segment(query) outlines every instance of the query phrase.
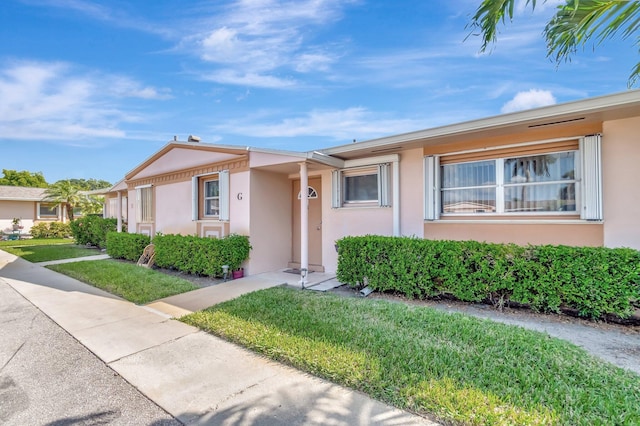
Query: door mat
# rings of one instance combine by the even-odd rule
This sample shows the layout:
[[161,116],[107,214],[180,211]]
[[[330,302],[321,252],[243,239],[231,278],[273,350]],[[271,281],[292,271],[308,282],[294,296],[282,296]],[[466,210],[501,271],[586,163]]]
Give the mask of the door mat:
[[[301,270],[296,268],[291,268],[293,269],[287,269],[283,271],[283,272],[300,275],[301,274]],[[306,273],[310,274],[314,272],[315,271],[309,271]]]

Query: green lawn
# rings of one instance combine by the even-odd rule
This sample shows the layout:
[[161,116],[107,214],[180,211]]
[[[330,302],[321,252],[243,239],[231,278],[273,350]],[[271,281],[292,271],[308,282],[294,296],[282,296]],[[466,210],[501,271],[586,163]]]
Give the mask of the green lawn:
[[45,245],[68,244],[73,243],[73,239],[58,238],[54,239],[34,239],[12,240],[6,240],[0,241],[0,249],[3,249],[5,247],[31,246],[40,245]]
[[155,300],[197,289],[198,287],[186,280],[167,275],[151,269],[140,267],[135,264],[106,259],[107,260],[85,261],[46,266],[51,269],[74,278],[138,304],[145,304]]
[[249,294],[181,319],[186,322],[273,358],[332,381],[361,391],[400,408],[419,413],[430,413],[455,424],[490,425],[640,425],[640,377],[591,356],[581,348],[544,334],[462,315],[439,312],[432,309],[379,300],[352,298],[281,288],[275,288]]
[[72,244],[69,244],[69,240],[64,240],[66,244],[43,245],[41,244],[32,245],[22,244],[17,246],[1,245],[0,249],[20,257],[31,262],[39,262],[80,257],[103,254],[100,250]]

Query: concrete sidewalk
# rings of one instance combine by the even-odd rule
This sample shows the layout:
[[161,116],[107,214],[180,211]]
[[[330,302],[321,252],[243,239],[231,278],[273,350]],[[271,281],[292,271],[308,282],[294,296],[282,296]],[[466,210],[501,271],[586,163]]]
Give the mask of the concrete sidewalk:
[[[0,251],[0,279],[7,283],[84,345],[150,399],[185,424],[286,425],[415,425],[436,424],[425,419],[375,401],[360,393],[324,381],[256,355],[244,349],[172,319],[159,305],[147,307],[138,306],[78,281]],[[282,284],[278,275],[236,281],[215,291],[196,290],[201,301],[164,300],[163,304],[186,311],[225,297],[237,297],[237,290],[249,291]]]

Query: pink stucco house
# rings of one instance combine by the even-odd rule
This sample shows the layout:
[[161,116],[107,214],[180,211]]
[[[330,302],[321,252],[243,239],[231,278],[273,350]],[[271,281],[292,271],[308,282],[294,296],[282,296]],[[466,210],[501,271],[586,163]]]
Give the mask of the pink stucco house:
[[44,201],[45,193],[45,188],[38,188],[11,186],[0,186],[0,233],[7,234],[13,234],[12,222],[14,218],[19,219],[21,228],[20,234],[28,234],[32,226],[39,222],[65,221],[66,213],[64,209],[54,203]]
[[557,244],[640,248],[640,205],[638,167],[640,160],[640,90],[620,93],[308,152],[293,152],[202,143],[198,141],[172,141],[128,173],[120,183],[112,188],[106,205],[109,215],[118,217],[123,208],[128,218],[128,231],[153,235],[159,232],[219,237],[234,233],[249,235],[253,249],[245,270],[250,274],[290,267],[332,272],[337,268],[335,241],[346,235],[399,235],[433,239],[466,239],[523,244]]

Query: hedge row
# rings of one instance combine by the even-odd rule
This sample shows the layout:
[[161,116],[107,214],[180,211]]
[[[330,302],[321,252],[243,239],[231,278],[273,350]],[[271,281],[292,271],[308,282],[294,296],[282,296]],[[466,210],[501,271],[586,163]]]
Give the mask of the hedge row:
[[142,254],[146,246],[150,244],[150,237],[146,235],[113,232],[109,232],[106,237],[107,253],[110,257],[118,259],[124,259],[137,262]]
[[117,223],[117,219],[113,218],[104,218],[99,215],[87,215],[87,216],[74,220],[70,222],[71,230],[73,236],[75,240],[76,244],[97,246],[99,248],[105,248],[107,244],[106,240],[107,232],[116,231]]
[[524,247],[510,244],[495,244],[470,241],[438,241],[401,237],[366,236],[361,237],[345,237],[337,242],[339,254],[337,277],[341,282],[356,286],[367,285],[375,290],[400,293],[410,298],[427,298],[450,295],[462,301],[474,302],[489,301],[500,307],[511,302],[528,306],[537,311],[556,312],[566,308],[577,310],[579,316],[599,318],[608,313],[627,319],[640,304],[640,252],[632,249],[618,248],[553,246],[549,245]]
[[68,223],[58,222],[39,222],[31,227],[29,232],[33,238],[37,239],[60,238],[69,238],[72,234],[70,226]]
[[176,269],[183,272],[200,275],[222,277],[223,273],[222,265],[229,265],[229,271],[239,269],[244,261],[248,259],[251,247],[247,236],[231,235],[220,239],[178,235],[158,235],[153,238],[155,249],[155,263],[158,267]]

